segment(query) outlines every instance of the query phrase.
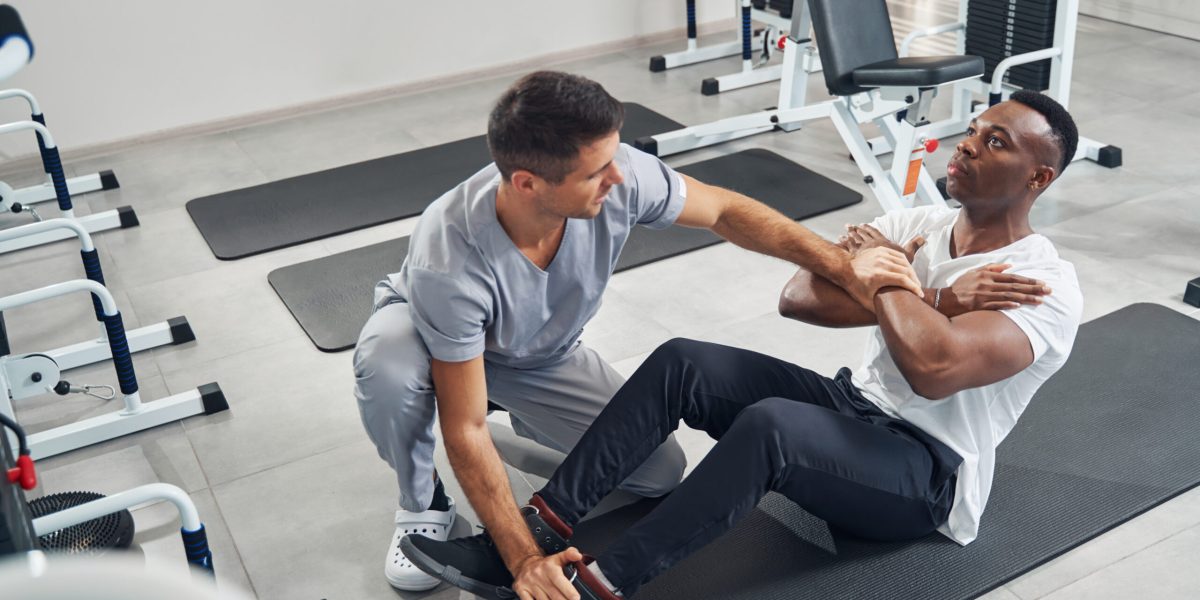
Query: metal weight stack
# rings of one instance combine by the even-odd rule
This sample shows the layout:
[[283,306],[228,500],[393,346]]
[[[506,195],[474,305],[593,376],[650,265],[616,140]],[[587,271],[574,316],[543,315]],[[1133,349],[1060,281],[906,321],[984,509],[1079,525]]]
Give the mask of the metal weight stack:
[[[970,0],[967,7],[965,38],[966,54],[980,56],[985,60],[984,81],[991,82],[994,70],[1002,60],[1011,56],[1053,47],[1055,39],[1056,0]],[[1014,67],[1005,74],[1004,82],[1021,88],[1042,91],[1050,87],[1051,63],[1048,59]]]

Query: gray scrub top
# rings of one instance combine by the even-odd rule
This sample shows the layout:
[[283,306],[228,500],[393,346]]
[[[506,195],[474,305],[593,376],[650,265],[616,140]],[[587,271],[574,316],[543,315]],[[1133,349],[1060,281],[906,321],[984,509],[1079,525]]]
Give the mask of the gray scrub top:
[[681,177],[657,158],[622,143],[613,159],[624,176],[624,182],[611,188],[599,215],[592,219],[568,219],[560,248],[544,272],[520,252],[496,219],[496,194],[502,177],[492,163],[435,201],[423,214],[411,237],[409,252],[400,272],[387,276],[375,288],[375,309],[394,302],[409,302],[413,323],[434,359],[456,363],[483,355],[486,360],[516,368],[533,368],[557,361],[574,349],[585,325],[599,309],[604,290],[634,224],[660,229],[672,225],[682,210],[687,190]]

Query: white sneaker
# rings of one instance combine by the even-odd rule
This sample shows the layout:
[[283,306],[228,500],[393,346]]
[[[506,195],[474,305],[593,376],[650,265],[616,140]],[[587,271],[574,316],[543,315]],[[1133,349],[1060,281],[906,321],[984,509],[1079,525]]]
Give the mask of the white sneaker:
[[445,511],[428,510],[421,512],[410,512],[402,509],[397,511],[395,515],[396,528],[388,551],[385,566],[385,577],[392,586],[398,589],[408,591],[427,591],[439,585],[439,580],[421,571],[406,558],[400,549],[400,541],[406,535],[413,534],[422,535],[438,541],[446,541],[457,511],[453,498],[449,498],[449,509]]

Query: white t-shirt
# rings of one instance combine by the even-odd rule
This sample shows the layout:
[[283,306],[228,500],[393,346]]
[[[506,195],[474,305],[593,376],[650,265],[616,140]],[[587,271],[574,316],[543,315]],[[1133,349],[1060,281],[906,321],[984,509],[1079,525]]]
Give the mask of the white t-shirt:
[[963,546],[975,539],[992,484],[996,447],[1009,433],[1036,390],[1067,361],[1082,314],[1082,298],[1073,264],[1061,259],[1049,239],[1035,233],[993,252],[950,258],[951,232],[960,210],[941,207],[922,207],[888,213],[876,219],[872,224],[894,243],[902,245],[916,235],[925,235],[926,243],[915,256],[913,267],[925,288],[944,288],[969,271],[993,262],[1013,265],[1007,272],[1045,281],[1053,292],[1040,304],[1002,311],[1027,335],[1035,358],[1031,365],[1014,376],[991,385],[963,390],[945,399],[933,401],[915,394],[890,355],[881,331],[877,327],[868,342],[862,367],[853,374],[853,381],[863,394],[886,412],[914,424],[958,453],[964,459],[957,471],[956,495],[947,522],[938,530]]

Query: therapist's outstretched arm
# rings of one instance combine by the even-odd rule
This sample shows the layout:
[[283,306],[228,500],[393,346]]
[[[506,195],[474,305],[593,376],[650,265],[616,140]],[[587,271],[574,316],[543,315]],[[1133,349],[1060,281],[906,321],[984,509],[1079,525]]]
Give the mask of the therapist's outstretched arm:
[[[706,228],[738,246],[763,254],[789,261],[837,284],[848,292],[865,307],[872,306],[873,300],[864,285],[855,275],[849,253],[775,210],[740,193],[709,185],[687,176],[683,176],[687,186],[687,195],[684,207],[676,221],[679,225],[696,228]],[[893,278],[890,285],[907,289],[919,295],[923,293],[920,283],[910,270],[898,270],[888,275]]]

